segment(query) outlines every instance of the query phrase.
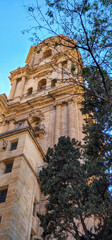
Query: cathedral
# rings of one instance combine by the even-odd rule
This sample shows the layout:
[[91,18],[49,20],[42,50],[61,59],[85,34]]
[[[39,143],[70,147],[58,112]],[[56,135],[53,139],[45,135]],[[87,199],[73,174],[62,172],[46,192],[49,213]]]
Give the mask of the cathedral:
[[57,143],[60,136],[68,136],[72,139],[73,137],[80,141],[83,139],[82,126],[84,121],[80,110],[81,104],[81,91],[79,81],[81,81],[79,59],[81,59],[80,54],[77,49],[72,49],[73,40],[67,41],[70,39],[60,34],[59,36],[46,39],[36,46],[31,46],[26,61],[26,65],[21,68],[19,67],[15,70],[11,71],[9,79],[11,84],[11,89],[8,97],[4,94],[0,94],[0,240],[36,240],[41,239],[41,230],[39,226],[39,221],[36,212],[44,211],[44,207],[42,204],[43,197],[40,191],[40,185],[38,177],[40,170],[44,164],[43,158],[47,151],[48,147],[52,147]]

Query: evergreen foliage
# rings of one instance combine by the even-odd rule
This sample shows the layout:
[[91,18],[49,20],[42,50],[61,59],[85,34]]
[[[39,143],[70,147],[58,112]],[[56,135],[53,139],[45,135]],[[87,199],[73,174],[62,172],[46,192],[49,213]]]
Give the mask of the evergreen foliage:
[[[41,5],[39,5],[38,0],[34,0],[33,3],[28,11],[36,24],[30,29],[34,29],[33,37],[33,41],[35,37],[36,44],[42,40],[47,36],[63,34],[70,38],[63,44],[68,47],[70,39],[77,40],[77,43],[72,44],[72,49],[80,49],[83,63],[78,62],[81,68],[79,75],[75,75],[75,58],[71,68],[71,72],[75,78],[79,80],[73,83],[81,87],[83,91],[82,112],[85,116],[85,123],[83,131],[85,132],[84,145],[80,146],[74,139],[71,143],[69,138],[60,138],[58,143],[53,149],[49,149],[45,159],[48,165],[40,173],[40,178],[42,191],[47,197],[48,201],[46,205],[46,215],[40,215],[41,225],[44,230],[43,235],[43,239],[49,239],[53,236],[57,239],[67,239],[68,234],[72,235],[73,239],[82,240],[87,240],[91,239],[98,240],[112,240],[112,194],[110,194],[112,183],[111,177],[112,173],[112,103],[112,63],[111,59],[112,53],[112,24],[111,20],[112,12],[112,1],[108,0],[46,0],[47,7],[43,9]],[[98,220],[98,224],[91,229],[88,228],[85,218],[90,218],[91,216]],[[81,225],[83,230],[83,234],[80,233],[78,224],[75,220],[76,218]],[[58,49],[59,42],[55,42],[53,47]],[[84,159],[83,165],[79,162],[80,157]],[[84,79],[84,84],[79,81],[80,77]],[[41,32],[46,34],[43,37]],[[93,234],[93,229],[97,231]]]
[[[80,143],[76,142],[73,138],[71,142],[69,137],[60,137],[57,145],[54,146],[54,149],[49,148],[44,160],[47,165],[40,172],[39,177],[41,185],[41,190],[46,197],[46,214],[38,214],[41,224],[41,226],[44,230],[42,235],[42,239],[52,239],[54,236],[54,239],[65,240],[70,235],[73,239],[82,240],[88,240],[92,239],[97,240],[101,239],[103,240],[106,233],[110,231],[110,236],[105,238],[109,240],[112,235],[110,228],[111,220],[110,215],[111,198],[108,190],[109,182],[107,176],[105,172],[105,168],[102,159],[102,153],[97,154],[101,145],[100,140],[97,144],[97,149],[94,155],[93,164],[86,160],[82,159],[81,147]],[[92,220],[90,219],[95,218],[98,220],[95,223],[93,220],[93,223],[89,229],[87,222]]]
[[[85,81],[87,85],[87,89],[83,90],[82,113],[86,116],[85,120],[85,124],[84,129],[85,137],[84,139],[86,144],[84,146],[86,153],[86,158],[95,159],[99,156],[99,153],[102,157],[104,164],[105,162],[105,167],[108,171],[112,166],[111,156],[112,154],[112,133],[111,135],[112,129],[112,120],[111,116],[112,108],[111,103],[109,103],[105,100],[104,95],[105,95],[100,74],[98,68],[91,66],[91,67],[84,69],[83,68],[83,73],[84,81]],[[111,96],[112,84],[111,78],[108,75],[106,71],[102,71],[104,72],[107,89],[110,96]],[[93,90],[97,92],[97,94],[92,94]]]

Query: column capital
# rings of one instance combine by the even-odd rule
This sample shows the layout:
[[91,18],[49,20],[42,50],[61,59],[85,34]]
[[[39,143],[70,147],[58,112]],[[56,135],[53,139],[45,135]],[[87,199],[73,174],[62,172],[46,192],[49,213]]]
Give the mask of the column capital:
[[25,72],[22,76],[22,79],[26,79],[26,75]]
[[62,106],[62,102],[55,102],[53,106],[56,107],[58,106]]
[[70,104],[74,102],[74,97],[72,97],[68,99],[68,104]]

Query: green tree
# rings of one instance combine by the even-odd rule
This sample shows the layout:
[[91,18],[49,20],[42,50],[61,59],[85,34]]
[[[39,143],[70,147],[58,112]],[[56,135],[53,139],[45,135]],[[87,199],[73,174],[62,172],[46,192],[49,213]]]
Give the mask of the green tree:
[[[96,67],[91,66],[91,67],[83,69],[84,73],[84,79],[86,82],[88,87],[84,89],[83,90],[82,112],[85,116],[89,116],[85,118],[85,124],[83,128],[85,134],[85,138],[84,139],[85,145],[83,146],[85,150],[85,154],[87,159],[90,159],[90,161],[96,160],[99,153],[98,151],[102,152],[103,154],[103,161],[105,165],[105,171],[108,171],[109,175],[108,176],[110,179],[110,184],[112,184],[111,177],[111,172],[109,171],[112,167],[112,163],[111,159],[112,153],[112,132],[111,134],[112,128],[112,118],[111,120],[112,114],[111,116],[112,109],[111,104],[106,101],[105,102],[104,93],[104,89],[101,82],[101,76],[100,76],[98,68]],[[110,80],[110,78],[107,74],[107,72],[103,70],[103,74],[104,74],[109,95],[111,96],[112,84]],[[97,92],[96,94],[92,94],[93,90]],[[98,149],[99,145],[100,143],[100,149]]]
[[[44,160],[47,165],[40,172],[39,177],[41,185],[41,190],[46,197],[46,214],[38,214],[43,230],[42,239],[49,239],[54,237],[56,239],[67,239],[68,236],[70,236],[74,239],[81,240],[86,240],[95,239],[93,240],[105,239],[105,235],[107,240],[110,240],[112,237],[112,233],[110,229],[111,223],[110,213],[111,205],[111,200],[108,189],[109,183],[107,175],[105,172],[105,168],[103,164],[102,157],[104,153],[100,152],[97,157],[99,160],[99,166],[96,160],[91,166],[90,162],[82,159],[81,147],[80,143],[76,142],[74,138],[71,142],[69,137],[60,137],[58,143],[58,144],[54,146],[54,149],[49,148]],[[87,222],[92,220],[96,216],[97,223],[93,221],[88,228]],[[100,142],[97,146],[97,153],[101,147]],[[106,236],[106,233],[110,231],[110,235]],[[94,170],[97,168],[97,171]]]
[[[83,175],[80,175],[84,170],[84,176],[83,183],[87,184],[89,191],[87,195],[86,203],[83,202],[83,206],[81,209],[85,221],[85,217],[96,216],[99,220],[98,228],[94,239],[106,239],[110,240],[112,238],[111,227],[112,222],[111,195],[109,196],[108,190],[112,183],[111,179],[112,167],[112,163],[111,159],[112,151],[111,145],[112,139],[112,126],[111,122],[112,104],[112,63],[111,59],[112,53],[112,24],[111,20],[112,12],[112,1],[106,0],[46,0],[46,8],[42,9],[42,7],[38,2],[34,0],[33,4],[27,8],[28,12],[35,22],[35,25],[30,29],[34,29],[33,36],[38,44],[47,34],[47,36],[64,34],[60,36],[63,40],[65,34],[69,38],[65,40],[64,45],[72,50],[79,49],[83,60],[78,62],[81,68],[80,73],[84,80],[84,85],[78,81],[75,84],[80,84],[83,90],[82,113],[85,114],[85,122],[84,131],[85,135],[83,148],[83,157],[86,163],[82,165],[78,163],[80,165],[78,169],[84,169],[79,171],[79,182]],[[40,216],[42,227],[43,225],[45,237],[52,233],[59,239],[65,239],[67,232],[60,228],[69,225],[69,232],[74,224],[72,220],[74,220],[74,212],[70,212],[72,208],[67,207],[69,216],[71,216],[71,220],[66,216],[68,216],[64,207],[65,201],[62,201],[62,205],[60,207],[65,215],[65,222],[60,222],[61,226],[52,224],[49,219],[50,219],[52,211],[48,208],[45,216]],[[44,174],[48,174],[47,170],[50,168],[50,160],[46,159],[53,159],[58,146],[53,149],[55,150],[49,150],[47,157],[45,160],[48,164],[49,168],[43,169]],[[91,231],[88,233],[87,224],[85,227],[82,225],[84,232],[82,239],[88,239],[88,234],[90,239]],[[75,228],[72,228],[74,238],[80,239],[80,237],[75,224]],[[77,206],[75,195],[71,202],[73,209]],[[75,58],[71,70],[72,75],[75,76]],[[89,186],[86,181],[87,179],[94,179]],[[53,219],[58,216],[57,212],[53,212]],[[60,43],[59,41],[54,43],[55,49]],[[82,199],[86,194],[82,190]],[[50,192],[44,193],[49,195],[49,203],[50,201]],[[75,213],[78,218],[81,222],[81,218]],[[46,183],[49,175],[46,175]],[[61,156],[56,153],[60,160]],[[54,164],[54,168],[52,165],[52,170],[56,168]],[[40,34],[44,32],[44,37]],[[80,79],[76,75],[76,80]],[[72,205],[73,200],[76,204]],[[41,191],[45,191],[44,187]],[[71,222],[71,226],[67,220]],[[74,188],[77,187],[75,183]],[[61,229],[59,233],[56,232]],[[78,156],[76,159],[78,162]],[[56,164],[58,165],[58,159]],[[55,211],[57,211],[55,206]]]

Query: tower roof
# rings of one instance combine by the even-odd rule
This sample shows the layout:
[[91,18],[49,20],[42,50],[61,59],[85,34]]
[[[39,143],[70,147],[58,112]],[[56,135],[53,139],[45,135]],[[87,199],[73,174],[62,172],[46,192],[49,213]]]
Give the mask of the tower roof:
[[35,46],[31,46],[25,62],[26,62],[28,65],[30,61],[32,56],[35,53],[33,52],[37,52],[43,47],[55,47],[56,44],[63,45],[65,47],[74,47],[74,45],[77,45],[77,41],[70,38],[61,34],[57,36],[54,36],[47,38],[41,42],[37,45]]

